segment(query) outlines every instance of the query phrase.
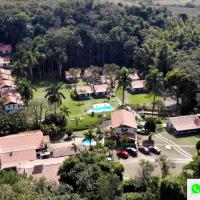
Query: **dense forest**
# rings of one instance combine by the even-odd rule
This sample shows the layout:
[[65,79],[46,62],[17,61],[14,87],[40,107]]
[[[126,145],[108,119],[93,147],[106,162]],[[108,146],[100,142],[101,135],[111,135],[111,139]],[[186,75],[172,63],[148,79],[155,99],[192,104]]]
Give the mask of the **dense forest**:
[[[125,66],[131,68],[135,68],[144,75],[152,65],[156,67],[165,74],[174,67],[183,68],[189,75],[190,81],[184,89],[183,100],[187,111],[199,106],[199,76],[200,62],[199,58],[200,50],[199,46],[200,30],[200,18],[191,18],[183,13],[175,17],[166,8],[154,8],[146,6],[124,6],[120,4],[100,3],[93,0],[68,0],[55,2],[49,1],[42,1],[31,3],[23,3],[19,4],[9,3],[5,3],[0,6],[0,43],[10,43],[14,46],[13,61],[13,72],[19,77],[28,77],[32,79],[51,79],[64,75],[63,70],[72,67],[84,68],[92,65],[97,66],[102,66],[107,63],[114,63],[120,66]],[[188,95],[194,98],[188,99]]]

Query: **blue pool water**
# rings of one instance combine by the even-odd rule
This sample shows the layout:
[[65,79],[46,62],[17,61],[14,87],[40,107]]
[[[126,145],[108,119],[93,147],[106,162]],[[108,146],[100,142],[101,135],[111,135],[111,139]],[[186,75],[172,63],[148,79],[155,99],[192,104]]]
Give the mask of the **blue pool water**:
[[110,104],[106,103],[105,105],[103,104],[99,106],[94,107],[88,111],[88,113],[92,113],[92,112],[96,113],[100,113],[105,112],[113,111],[114,109]]
[[[89,139],[85,139],[81,141],[83,142],[82,143],[85,145],[90,145],[90,140]],[[92,144],[95,142],[92,138],[91,143]]]

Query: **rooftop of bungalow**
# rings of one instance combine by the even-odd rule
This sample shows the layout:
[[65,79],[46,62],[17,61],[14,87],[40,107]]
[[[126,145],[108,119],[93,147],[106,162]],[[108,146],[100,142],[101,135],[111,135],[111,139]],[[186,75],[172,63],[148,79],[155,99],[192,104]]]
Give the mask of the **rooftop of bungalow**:
[[12,50],[12,46],[9,44],[2,44],[1,42],[0,47],[0,52],[11,52]]
[[113,129],[121,127],[128,127],[132,128],[137,129],[137,125],[135,117],[133,113],[129,111],[123,109],[119,109],[121,110],[113,111],[111,114],[111,126]]
[[198,114],[194,115],[190,115],[182,116],[172,117],[168,118],[168,126],[172,125],[175,130],[179,132],[184,131],[196,130],[200,129],[200,115]]
[[0,68],[0,74],[11,75],[11,70]]
[[76,89],[77,94],[92,94],[93,92],[91,88],[91,86],[75,86],[75,91]]

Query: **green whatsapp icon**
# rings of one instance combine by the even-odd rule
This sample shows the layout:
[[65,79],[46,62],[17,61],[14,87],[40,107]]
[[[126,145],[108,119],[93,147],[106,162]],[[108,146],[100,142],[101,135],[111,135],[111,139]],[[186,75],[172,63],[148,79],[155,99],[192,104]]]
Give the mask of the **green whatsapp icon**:
[[193,184],[192,185],[191,189],[192,193],[193,194],[200,194],[200,183],[195,183]]

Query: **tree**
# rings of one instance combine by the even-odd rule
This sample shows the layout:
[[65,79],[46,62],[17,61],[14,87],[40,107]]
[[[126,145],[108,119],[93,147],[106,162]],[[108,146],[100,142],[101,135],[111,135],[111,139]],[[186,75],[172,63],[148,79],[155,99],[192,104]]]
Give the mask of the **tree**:
[[47,98],[49,105],[55,106],[54,107],[54,112],[56,115],[56,111],[57,107],[61,105],[62,103],[62,99],[65,99],[65,97],[63,93],[61,92],[60,91],[61,87],[62,89],[62,85],[60,84],[54,84],[52,85],[46,89],[46,93],[45,98]]
[[31,82],[25,79],[22,79],[17,85],[17,90],[21,95],[22,99],[27,107],[28,107],[29,103],[30,100],[33,99],[33,90],[37,90],[36,89],[31,83]]
[[196,144],[197,155],[200,155],[200,139]]
[[166,156],[165,155],[161,155],[157,160],[157,161],[159,164],[161,170],[162,176],[162,178],[164,178],[169,175],[170,175],[169,169],[173,167],[174,165],[174,163],[172,161],[168,160]]
[[61,79],[62,75],[63,64],[67,62],[68,58],[66,52],[65,52],[66,50],[60,47],[56,47],[55,52],[54,50],[55,54],[55,58],[58,63],[59,71],[59,75]]
[[175,92],[176,98],[176,103],[177,111],[179,108],[179,104],[180,104],[179,100],[181,96],[185,91],[187,82],[189,82],[189,76],[186,72],[186,71],[180,68],[174,68],[174,69],[168,72],[166,76],[166,78],[167,84],[172,91]]
[[16,111],[11,111],[8,113],[4,113],[0,114],[0,133],[2,136],[5,135],[14,134],[29,129],[30,125],[28,119],[27,112],[26,112],[23,110],[14,110]]
[[155,108],[156,94],[157,96],[160,91],[162,87],[163,79],[163,73],[161,72],[159,72],[159,70],[155,68],[151,68],[149,71],[147,77],[146,75],[147,86],[152,92],[154,96],[153,99],[152,115],[153,115]]
[[80,153],[80,150],[78,146],[74,143],[72,143],[72,145],[71,150],[75,152],[76,155],[79,151]]
[[150,184],[150,180],[152,173],[154,170],[154,166],[150,161],[146,161],[142,159],[141,161],[140,159],[139,165],[140,167],[137,178],[138,184],[145,192],[147,188]]
[[91,150],[91,146],[92,140],[96,139],[96,135],[94,133],[93,129],[90,129],[85,133],[84,138],[85,136],[85,140],[89,140],[90,144],[90,148]]
[[66,117],[70,117],[69,116],[71,112],[70,112],[68,107],[64,105],[64,107],[63,105],[60,109],[61,113],[65,115]]
[[103,154],[98,154],[94,152],[88,151],[79,155],[73,156],[65,160],[63,164],[60,168],[58,173],[60,176],[60,181],[61,185],[66,184],[73,188],[74,193],[77,193],[83,197],[87,198],[89,200],[95,200],[102,199],[104,195],[107,200],[110,196],[111,198],[116,199],[122,195],[121,184],[121,180],[118,174],[122,174],[123,170],[123,166],[119,163],[112,162],[112,163],[106,161],[106,156]]
[[118,176],[113,173],[109,174],[105,174],[107,175],[102,174],[102,176],[100,176],[97,182],[97,199],[102,200],[107,200],[116,199],[117,196],[118,200],[121,196],[122,198],[122,185]]
[[[108,148],[109,152],[109,156],[113,156],[113,152],[114,148],[116,145],[116,141],[112,140],[108,140],[105,142],[105,146]],[[111,153],[110,154],[110,152],[111,152]]]
[[122,67],[121,69],[117,71],[117,73],[116,80],[118,81],[118,85],[117,90],[122,87],[122,107],[124,107],[125,103],[125,92],[128,86],[131,86],[131,83],[132,81],[129,76],[130,72],[126,67]]
[[155,133],[156,129],[156,122],[154,118],[147,118],[144,128],[148,131],[149,135],[149,140],[151,140],[152,134]]
[[16,76],[16,82],[18,82],[20,78],[25,77],[27,74],[27,68],[26,64],[20,61],[20,60],[16,60],[18,61],[13,62],[12,67],[12,71]]
[[174,199],[179,200],[186,200],[186,197],[185,197],[182,185],[179,179],[175,177],[168,177],[164,178],[161,182],[160,191],[160,199],[165,200],[170,200]]
[[189,177],[192,178],[200,178],[200,158],[199,156],[195,156],[191,162],[184,166],[184,168],[183,168],[185,173],[188,174]]
[[155,102],[156,107],[157,106],[158,111],[158,115],[159,115],[161,110],[164,106],[164,102],[160,99],[157,99]]

